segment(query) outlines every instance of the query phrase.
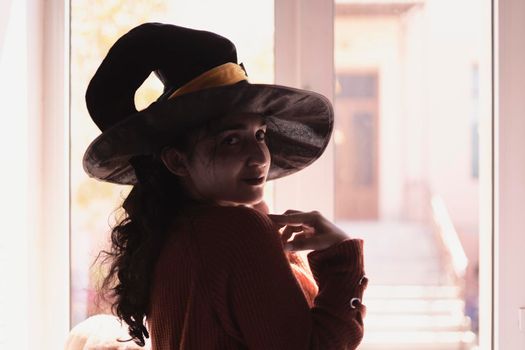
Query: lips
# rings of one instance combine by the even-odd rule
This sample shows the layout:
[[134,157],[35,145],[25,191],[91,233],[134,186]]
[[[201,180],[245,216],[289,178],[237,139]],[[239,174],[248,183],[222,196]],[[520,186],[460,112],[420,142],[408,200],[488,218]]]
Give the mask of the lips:
[[246,178],[241,180],[244,182],[250,185],[255,186],[260,185],[264,183],[265,177],[263,176],[259,176],[261,177]]

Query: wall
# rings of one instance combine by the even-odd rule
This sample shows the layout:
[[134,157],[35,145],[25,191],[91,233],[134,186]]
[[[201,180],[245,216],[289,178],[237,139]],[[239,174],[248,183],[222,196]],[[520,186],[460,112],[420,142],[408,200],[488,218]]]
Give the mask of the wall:
[[525,235],[523,231],[525,226],[525,219],[523,202],[525,197],[525,133],[525,51],[525,2],[521,0],[502,0],[496,2],[495,25],[495,69],[496,79],[495,112],[495,170],[495,248],[494,282],[495,314],[494,325],[496,350],[516,350],[525,348],[525,332],[518,329],[518,309],[525,306],[525,280],[523,276],[523,266],[525,266]]
[[429,194],[436,193],[444,197],[455,224],[463,230],[477,235],[478,221],[478,180],[472,176],[472,118],[477,111],[479,117],[490,118],[490,109],[477,108],[473,96],[473,66],[478,65],[480,71],[489,71],[490,67],[481,63],[481,46],[490,47],[490,39],[479,35],[480,28],[488,25],[481,16],[482,6],[476,7],[472,1],[427,0],[424,6],[415,6],[404,14],[385,16],[342,16],[336,19],[336,66],[338,71],[376,69],[379,73],[380,103],[379,124],[380,220],[414,219],[423,220],[428,217]]
[[[472,145],[471,124],[474,111],[472,69],[474,64],[480,65],[482,47],[491,45],[489,38],[479,34],[488,23],[481,23],[483,7],[474,1],[430,0],[425,3],[424,38],[426,43],[425,80],[427,126],[426,131],[429,158],[428,171],[432,191],[443,196],[456,226],[472,231],[476,233],[478,226],[478,180],[472,177],[471,171]],[[479,108],[478,118],[489,117],[490,110]],[[479,71],[490,71],[490,66],[480,66]]]
[[398,219],[401,215],[402,188],[399,184],[403,182],[402,152],[401,107],[401,92],[399,88],[401,81],[401,72],[399,68],[401,64],[401,59],[399,50],[400,42],[400,31],[399,20],[397,16],[343,16],[336,19],[335,48],[335,59],[337,72],[353,71],[360,70],[370,71],[377,70],[379,79],[379,195],[379,219],[386,220]]

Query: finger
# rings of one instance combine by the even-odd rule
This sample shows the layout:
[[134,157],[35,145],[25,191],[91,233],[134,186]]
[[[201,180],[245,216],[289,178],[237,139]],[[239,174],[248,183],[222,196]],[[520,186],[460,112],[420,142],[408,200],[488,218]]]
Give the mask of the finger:
[[[290,209],[286,210],[283,214],[283,215],[294,214],[298,213],[302,213],[301,211],[292,209]],[[295,226],[300,226],[299,224],[295,224]]]
[[317,235],[310,236],[303,232],[295,235],[293,239],[285,243],[285,250],[287,247],[291,250],[308,250],[315,249],[313,250],[324,249],[334,244],[331,241],[329,236]]
[[292,231],[294,232],[301,231],[303,226],[299,224],[292,224],[286,225],[288,224],[283,224],[272,222],[275,229],[282,235],[284,231],[283,228],[289,227],[293,227],[297,229],[297,230]]
[[315,235],[316,234],[316,230],[314,228],[307,225],[303,225],[305,226],[302,226],[304,235],[307,237],[311,237]]
[[287,210],[283,213],[285,214],[300,213],[301,213],[301,211],[290,209]]
[[313,213],[305,213],[299,212],[301,213],[294,213],[278,215],[279,214],[272,214],[268,215],[273,222],[280,224],[291,225],[295,224],[296,225],[300,224],[302,225],[304,224],[312,226],[318,219],[318,216]]
[[285,218],[288,216],[276,214],[268,214],[267,216],[271,219],[274,224],[275,225],[279,225],[281,228],[287,225],[294,226],[300,226],[303,224],[299,222],[288,222],[291,221]]
[[309,239],[309,238],[306,234],[301,232],[302,233],[298,233],[294,236],[293,241],[300,241]]
[[307,237],[302,233],[299,233],[295,235],[293,240],[291,241],[286,242],[285,247],[285,249],[294,251],[305,250],[310,249],[312,239]]
[[281,236],[282,241],[285,242],[293,235],[293,233],[302,231],[302,227],[300,226],[293,226],[289,225],[285,227]]

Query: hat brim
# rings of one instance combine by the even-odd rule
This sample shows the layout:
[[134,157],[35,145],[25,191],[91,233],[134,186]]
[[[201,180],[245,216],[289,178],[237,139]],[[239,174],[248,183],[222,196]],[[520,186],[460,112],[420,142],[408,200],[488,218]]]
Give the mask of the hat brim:
[[83,166],[90,177],[112,183],[134,185],[137,181],[134,170],[129,161],[134,156],[153,154],[174,140],[178,132],[197,127],[208,121],[235,113],[259,114],[265,118],[267,127],[267,141],[271,156],[271,163],[268,180],[284,177],[305,168],[321,156],[329,142],[333,126],[333,109],[329,99],[314,92],[277,85],[261,84],[253,84],[243,81],[236,84],[206,89],[184,95],[168,100],[155,102],[147,108],[128,117],[119,123],[106,130],[89,145],[84,155]]

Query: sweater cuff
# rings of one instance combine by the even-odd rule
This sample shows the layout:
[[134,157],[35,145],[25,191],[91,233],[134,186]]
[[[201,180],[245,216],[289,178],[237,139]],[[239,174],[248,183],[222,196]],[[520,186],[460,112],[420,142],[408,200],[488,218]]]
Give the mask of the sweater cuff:
[[353,281],[359,281],[364,275],[363,240],[359,239],[347,239],[324,249],[313,251],[307,254],[308,261],[313,274],[318,284],[320,283],[319,279],[324,275],[343,274],[350,278]]

